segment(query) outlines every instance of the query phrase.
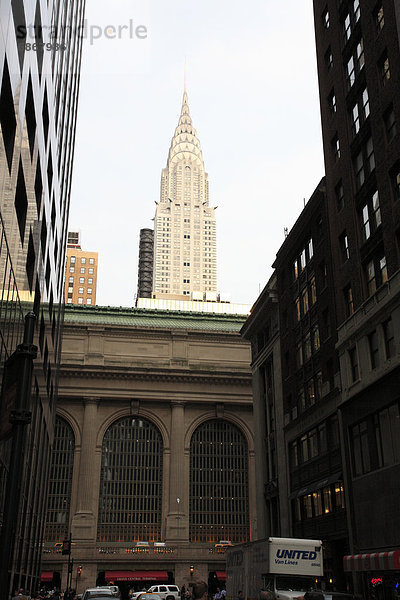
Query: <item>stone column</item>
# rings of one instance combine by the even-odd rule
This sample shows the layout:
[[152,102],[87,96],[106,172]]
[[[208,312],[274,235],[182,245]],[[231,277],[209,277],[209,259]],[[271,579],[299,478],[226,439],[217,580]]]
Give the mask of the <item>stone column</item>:
[[84,400],[84,412],[78,483],[77,511],[74,516],[72,522],[72,536],[74,540],[88,541],[92,542],[96,540],[96,514],[98,486],[93,480],[93,475],[95,471],[96,457],[97,419],[98,400],[90,398]]
[[184,449],[184,438],[185,434],[184,419],[184,402],[171,402],[170,462],[169,501],[167,520],[166,539],[169,541],[184,541],[188,539],[188,510],[185,496],[186,482],[188,475],[185,470]]

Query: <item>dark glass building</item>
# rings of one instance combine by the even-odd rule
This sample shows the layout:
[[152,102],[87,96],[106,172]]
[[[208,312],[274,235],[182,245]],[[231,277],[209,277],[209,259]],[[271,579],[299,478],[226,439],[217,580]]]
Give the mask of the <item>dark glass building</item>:
[[[32,416],[31,423],[25,427],[24,466],[19,494],[16,500],[19,504],[18,518],[15,524],[15,545],[10,559],[8,577],[10,590],[20,586],[30,590],[38,589],[41,552],[45,515],[50,454],[54,437],[55,406],[57,395],[57,371],[61,347],[61,330],[63,319],[63,285],[65,252],[75,135],[82,39],[78,33],[83,23],[85,0],[51,0],[47,2],[32,0],[7,0],[2,3],[0,43],[1,52],[0,73],[1,88],[0,94],[0,272],[2,289],[0,301],[0,367],[3,374],[5,362],[22,340],[24,314],[33,310],[36,316],[34,342],[39,349],[35,362],[29,410]],[[0,441],[0,524],[2,524],[10,460],[11,440],[7,427],[8,418],[2,405],[1,420],[3,436]]]

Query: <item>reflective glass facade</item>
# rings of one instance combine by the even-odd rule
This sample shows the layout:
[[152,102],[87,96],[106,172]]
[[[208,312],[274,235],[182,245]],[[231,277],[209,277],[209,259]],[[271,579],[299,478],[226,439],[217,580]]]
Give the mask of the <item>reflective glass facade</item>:
[[[17,344],[21,342],[23,317],[31,309],[36,315],[35,344],[39,347],[35,366],[31,401],[32,423],[26,427],[25,466],[26,471],[23,475],[15,549],[10,576],[10,588],[38,589],[39,551],[43,533],[48,472],[54,432],[57,366],[59,361],[63,312],[63,284],[67,218],[69,206],[82,40],[76,33],[83,22],[85,0],[4,0],[1,9],[0,53],[0,280],[2,288],[0,299],[0,369],[3,374],[5,359],[15,351]],[[0,524],[2,520],[4,494],[9,464],[9,440],[1,440],[0,445]]]

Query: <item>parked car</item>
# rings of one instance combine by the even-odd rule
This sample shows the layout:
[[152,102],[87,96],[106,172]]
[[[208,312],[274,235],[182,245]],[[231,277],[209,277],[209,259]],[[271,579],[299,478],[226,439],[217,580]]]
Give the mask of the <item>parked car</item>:
[[129,598],[132,600],[137,600],[139,595],[144,594],[142,593],[147,593],[147,590],[145,589],[143,589],[139,591],[133,591],[129,593]]
[[161,595],[159,595],[155,593],[142,592],[138,595],[137,599],[140,600],[162,600],[160,596]]
[[97,589],[103,589],[110,590],[116,598],[121,596],[121,594],[118,586],[114,585],[110,585],[108,586],[97,586],[96,590]]
[[[107,598],[111,598],[115,599],[117,597],[115,593],[111,588],[114,588],[118,586],[109,586],[105,587],[101,587],[89,588],[83,593],[82,600],[106,600]],[[119,593],[119,589],[117,587],[118,591]]]
[[148,593],[154,593],[159,595],[162,600],[180,600],[180,592],[178,586],[174,585],[164,584],[162,585],[154,585],[148,589]]

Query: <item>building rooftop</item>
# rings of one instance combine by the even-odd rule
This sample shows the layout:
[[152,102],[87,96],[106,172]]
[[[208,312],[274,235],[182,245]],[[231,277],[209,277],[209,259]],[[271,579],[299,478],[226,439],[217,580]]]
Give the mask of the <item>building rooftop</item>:
[[109,307],[78,305],[65,305],[65,324],[98,324],[145,328],[156,328],[222,332],[239,333],[246,319],[246,315],[216,314],[193,312],[186,312],[167,310],[156,310],[137,308]]

